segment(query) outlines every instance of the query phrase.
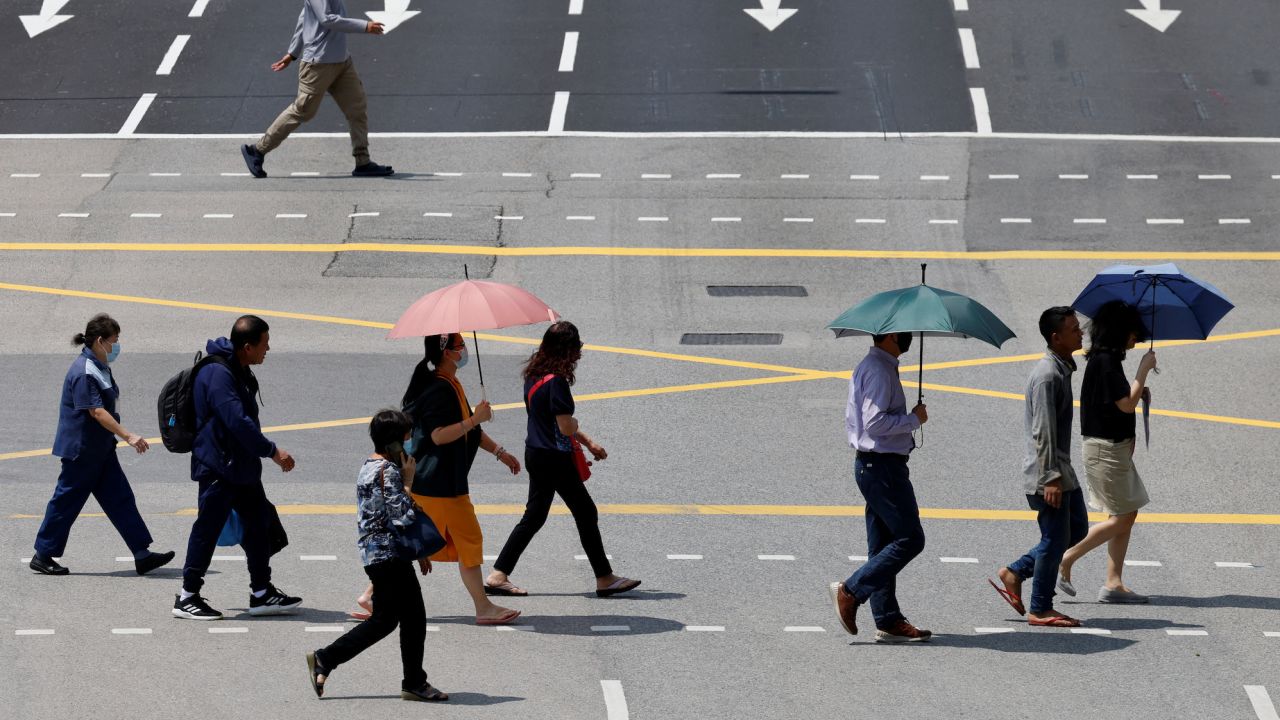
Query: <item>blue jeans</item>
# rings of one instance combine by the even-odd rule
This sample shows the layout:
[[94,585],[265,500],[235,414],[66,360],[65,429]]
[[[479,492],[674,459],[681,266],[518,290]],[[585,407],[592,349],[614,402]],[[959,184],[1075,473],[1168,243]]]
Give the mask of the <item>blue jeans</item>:
[[1037,518],[1041,533],[1041,541],[1025,555],[1007,566],[1009,570],[1023,580],[1033,579],[1030,612],[1038,614],[1053,610],[1053,600],[1060,563],[1066,550],[1082,541],[1088,532],[1088,516],[1082,489],[1077,489],[1063,493],[1060,507],[1055,509],[1046,504],[1042,495],[1026,495],[1029,506],[1038,513]]
[[865,515],[868,545],[868,561],[845,581],[845,586],[859,603],[869,600],[877,628],[884,629],[906,619],[901,612],[896,597],[896,577],[925,547],[925,538],[905,456],[860,456],[855,461],[855,479],[866,503]]

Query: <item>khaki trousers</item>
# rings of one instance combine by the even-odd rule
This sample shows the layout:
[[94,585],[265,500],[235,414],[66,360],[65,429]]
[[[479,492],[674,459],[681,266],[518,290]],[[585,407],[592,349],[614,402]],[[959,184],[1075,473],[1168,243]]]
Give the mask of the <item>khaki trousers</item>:
[[357,166],[369,162],[368,141],[367,100],[362,83],[357,74],[352,59],[340,63],[299,63],[299,87],[297,97],[276,119],[257,143],[256,148],[265,155],[277,147],[303,123],[312,120],[318,112],[325,93],[329,93],[345,116],[349,127],[353,154]]

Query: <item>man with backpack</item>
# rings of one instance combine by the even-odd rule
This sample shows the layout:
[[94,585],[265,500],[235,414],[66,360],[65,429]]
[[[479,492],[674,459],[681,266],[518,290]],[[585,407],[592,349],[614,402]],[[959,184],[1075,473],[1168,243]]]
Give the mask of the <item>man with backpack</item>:
[[198,513],[189,539],[181,593],[175,597],[173,616],[198,620],[217,620],[223,616],[199,595],[220,533],[233,509],[239,515],[243,528],[242,546],[246,554],[251,590],[249,613],[255,615],[289,614],[301,604],[301,598],[288,596],[270,584],[270,531],[273,510],[263,491],[261,458],[269,457],[286,473],[294,468],[293,457],[262,435],[257,406],[258,383],[250,367],[262,363],[269,349],[269,326],[261,318],[248,314],[237,320],[229,337],[207,341],[207,358],[196,366],[191,386],[195,433],[191,445],[192,479],[199,483]]

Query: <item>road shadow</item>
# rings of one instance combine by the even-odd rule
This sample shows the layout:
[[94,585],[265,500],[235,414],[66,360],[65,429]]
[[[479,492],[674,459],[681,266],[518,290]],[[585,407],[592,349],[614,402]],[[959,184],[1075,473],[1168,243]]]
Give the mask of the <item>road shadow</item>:
[[1188,623],[1181,623],[1159,618],[1082,618],[1081,621],[1086,628],[1097,628],[1115,631],[1148,630],[1178,628],[1201,629],[1203,625]]
[[[182,567],[164,566],[141,576],[137,575],[136,570],[131,568],[105,572],[90,572],[72,571],[71,575],[91,577],[107,577],[140,578],[144,580],[162,579],[170,582],[181,579],[183,575]],[[218,575],[218,571],[211,570],[206,573],[206,577]]]
[[1120,650],[1135,644],[1134,640],[1107,636],[1070,634],[1056,630],[1044,632],[1030,631],[968,635],[934,635],[931,645],[1011,653],[1090,655]]
[[[602,614],[598,615],[576,616],[524,615],[520,617],[512,627],[528,633],[531,626],[534,634],[591,637],[650,635],[682,631],[685,625],[668,619],[640,616]],[[444,617],[428,617],[428,623],[435,624],[475,625],[475,616],[448,616]],[[612,632],[596,632],[591,627],[626,626],[629,630]]]
[[1151,605],[1196,608],[1250,609],[1271,610],[1280,610],[1280,597],[1274,596],[1258,596],[1230,594],[1226,595],[1193,597],[1195,596],[1177,596],[1155,595],[1151,596]]
[[[467,692],[455,692],[444,690],[448,694],[450,699],[444,703],[439,703],[445,705],[486,706],[525,701],[525,697],[511,696],[492,696],[481,693]],[[358,701],[381,700],[395,700],[398,704],[401,700],[398,692],[394,694],[378,695],[324,696],[321,700],[326,701]]]
[[328,610],[304,607],[291,614],[254,616],[250,614],[246,608],[228,608],[223,611],[227,618],[242,620],[251,620],[256,623],[263,622],[296,622],[301,621],[310,623],[339,624],[346,622],[359,623],[350,617],[346,611]]
[[652,591],[635,590],[629,593],[602,598],[597,598],[595,591],[591,591],[575,593],[554,593],[530,592],[528,597],[573,597],[613,601],[634,600],[679,600],[684,599],[688,596],[683,593]]

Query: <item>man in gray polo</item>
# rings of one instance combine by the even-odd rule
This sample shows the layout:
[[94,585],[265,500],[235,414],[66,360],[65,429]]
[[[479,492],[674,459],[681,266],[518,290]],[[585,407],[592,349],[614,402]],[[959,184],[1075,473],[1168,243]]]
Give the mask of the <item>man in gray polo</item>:
[[296,60],[300,60],[298,93],[293,103],[280,114],[267,131],[256,143],[241,146],[242,156],[252,175],[258,179],[268,176],[263,168],[265,155],[275,149],[299,126],[315,117],[326,92],[330,93],[347,119],[356,166],[351,175],[359,177],[377,177],[393,175],[392,167],[371,162],[368,149],[367,98],[347,48],[346,33],[384,34],[384,27],[381,23],[345,17],[346,10],[342,0],[304,0],[288,52],[270,68],[280,72]]

